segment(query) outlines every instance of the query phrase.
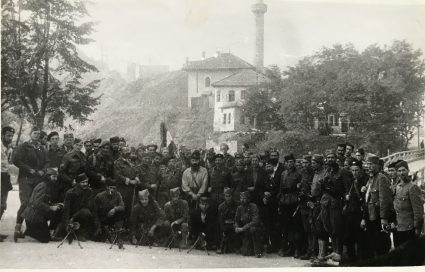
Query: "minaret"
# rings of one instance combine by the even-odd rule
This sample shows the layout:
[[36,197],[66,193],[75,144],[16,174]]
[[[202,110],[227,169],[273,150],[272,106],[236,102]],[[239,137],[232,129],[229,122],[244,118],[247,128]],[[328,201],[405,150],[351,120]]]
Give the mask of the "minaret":
[[257,2],[251,6],[251,9],[255,16],[256,28],[255,51],[254,64],[258,70],[262,70],[264,65],[264,14],[266,13],[267,9],[267,5],[263,3],[263,0],[257,0]]

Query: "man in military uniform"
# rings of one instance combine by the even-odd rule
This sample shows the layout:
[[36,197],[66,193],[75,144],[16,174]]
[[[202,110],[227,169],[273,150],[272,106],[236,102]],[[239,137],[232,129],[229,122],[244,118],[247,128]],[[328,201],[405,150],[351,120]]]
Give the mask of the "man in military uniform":
[[311,261],[316,262],[322,262],[324,259],[326,253],[328,237],[326,232],[323,227],[321,219],[321,206],[320,201],[322,197],[323,193],[322,188],[322,182],[324,179],[326,174],[326,170],[324,167],[324,156],[317,154],[312,156],[311,166],[314,172],[311,188],[310,199],[307,203],[311,210],[311,224],[313,239],[313,247],[312,252]]
[[[345,193],[343,213],[344,217],[344,243],[347,247],[347,252],[350,263],[354,263],[359,257],[364,259],[365,245],[364,237],[362,237],[362,232],[360,228],[360,223],[365,209],[364,192],[361,192],[361,188],[366,185],[367,177],[362,170],[362,163],[359,161],[353,158],[350,168],[353,176],[353,181]],[[356,250],[356,245],[357,247],[357,253]]]
[[[47,168],[45,176],[43,177],[43,181],[36,186],[33,191],[28,204],[22,215],[25,219],[26,227],[25,235],[30,236],[43,243],[47,243],[51,240],[50,229],[55,229],[57,224],[59,223],[62,212],[63,203],[57,202],[58,200],[57,189],[56,191],[58,173],[57,168]],[[50,225],[47,223],[50,219]]]
[[63,137],[63,144],[62,149],[63,149],[65,154],[71,151],[72,151],[74,142],[74,137],[73,133],[65,133]]
[[92,140],[86,140],[85,142],[84,140],[85,155],[87,159],[94,153],[94,149],[93,145]]
[[[1,181],[0,194],[0,220],[4,212],[7,208],[7,204],[8,192],[13,189],[11,182],[9,171],[10,171],[11,162],[10,162],[12,150],[11,145],[12,141],[15,131],[12,127],[7,126],[2,128],[1,135],[2,144],[1,151],[1,178],[0,183]],[[0,234],[0,242],[4,242],[2,241],[8,236],[6,235]]]
[[89,176],[89,180],[90,186],[93,190],[95,194],[99,193],[105,190],[105,182],[106,178],[113,178],[114,165],[114,161],[112,155],[109,141],[103,141],[100,146],[99,152],[92,154],[89,158],[87,162],[87,175]]
[[137,192],[140,188],[140,181],[138,177],[137,178],[137,173],[135,168],[129,159],[130,151],[130,147],[124,146],[121,151],[120,157],[115,161],[114,166],[114,178],[117,183],[117,189],[121,196],[124,203],[125,208],[124,215],[124,222],[125,226],[128,226],[127,222],[130,217],[131,210],[135,203],[137,196]]
[[347,143],[346,146],[345,157],[347,158],[351,158],[352,156],[352,154],[354,150],[354,145],[353,145],[349,143]]
[[192,153],[190,163],[191,161],[191,167],[187,168],[183,173],[182,180],[182,191],[185,193],[188,200],[189,206],[191,210],[196,208],[199,198],[207,193],[208,179],[208,174],[207,170],[203,167],[199,165],[200,155],[199,151],[196,150]]
[[93,153],[87,156],[89,157],[93,154],[96,154],[99,150],[100,146],[102,142],[102,139],[100,138],[95,138],[97,139],[93,139],[92,143],[93,147]]
[[30,135],[31,139],[18,146],[13,155],[13,162],[19,169],[19,175],[18,179],[19,187],[19,196],[21,205],[17,213],[17,216],[14,237],[16,243],[18,238],[22,238],[21,227],[23,220],[22,214],[26,207],[33,190],[37,184],[41,182],[41,179],[44,175],[48,163],[45,150],[41,146],[39,141],[40,131],[38,128],[34,127],[31,131]]
[[[170,189],[170,196],[171,200],[164,205],[165,216],[166,220],[166,224],[170,225],[174,238],[175,239],[179,239],[179,241],[175,240],[174,242],[179,244],[179,248],[186,248],[189,228],[188,224],[189,218],[189,208],[188,204],[186,200],[180,199],[180,187],[175,187],[177,188]],[[181,235],[177,235],[180,231]]]
[[160,244],[164,242],[164,238],[168,235],[170,226],[164,221],[165,217],[164,211],[160,208],[158,203],[150,195],[149,190],[145,189],[138,193],[139,199],[138,203],[134,206],[130,221],[130,230],[133,244],[137,244],[140,239],[143,241],[142,235],[145,235],[148,240],[148,244],[152,245],[156,243]]
[[224,201],[219,205],[218,210],[218,217],[220,228],[220,233],[221,235],[219,247],[217,249],[217,254],[220,254],[232,252],[235,248],[235,243],[234,220],[238,204],[233,198],[233,193],[231,188],[224,188]]
[[82,173],[86,173],[85,172],[87,168],[87,163],[85,155],[81,150],[83,146],[83,144],[81,140],[75,137],[74,141],[73,150],[64,155],[60,168],[60,175],[59,177],[60,181],[60,185],[64,194],[68,190],[74,185],[74,181],[75,177]]
[[59,168],[62,162],[62,160],[65,154],[65,150],[59,147],[59,135],[56,131],[52,131],[47,137],[48,143],[49,141],[47,152],[47,156],[49,163],[49,167],[54,168]]
[[215,166],[215,160],[216,156],[215,152],[213,148],[211,148],[207,150],[206,155],[205,167],[210,173],[211,169]]
[[394,206],[396,214],[397,230],[394,234],[394,246],[397,247],[407,241],[415,239],[415,237],[419,237],[424,223],[424,207],[421,192],[418,186],[414,184],[408,174],[409,172],[409,168],[407,162],[403,161],[397,164],[396,166],[400,181],[396,188],[396,193],[394,201]]
[[296,258],[300,257],[301,249],[301,244],[300,242],[301,236],[299,228],[301,224],[301,217],[299,212],[298,199],[300,185],[302,177],[295,166],[295,157],[291,154],[286,156],[285,155],[286,170],[282,173],[281,178],[278,197],[279,201],[278,206],[279,219],[281,228],[282,244],[279,253],[280,256],[293,256]]
[[248,175],[244,168],[244,163],[243,159],[237,159],[234,167],[231,172],[231,183],[230,185],[233,190],[234,201],[238,201],[239,200],[240,192],[246,191],[248,190],[252,192],[254,191],[254,185],[253,181],[252,176]]
[[260,162],[259,157],[256,155],[251,155],[251,166],[249,170],[247,172],[248,179],[252,180],[253,186],[254,186],[254,190],[251,195],[251,201],[258,205],[262,202],[262,198],[263,192],[261,191],[261,187],[263,183],[265,177],[265,173],[263,168],[261,168],[259,164]]
[[257,258],[261,258],[263,253],[262,234],[262,226],[259,217],[257,205],[249,201],[249,192],[240,192],[240,204],[237,209],[234,221],[235,221],[235,233],[241,238],[242,242],[241,248],[240,248],[242,255],[247,256],[255,255]]
[[367,159],[368,168],[370,177],[365,187],[366,192],[365,199],[367,210],[361,222],[362,228],[366,228],[369,243],[368,248],[371,251],[368,253],[369,257],[379,256],[388,252],[390,248],[391,244],[390,238],[387,232],[382,231],[385,226],[387,225],[393,205],[393,199],[389,180],[385,175],[380,172],[380,166],[379,157],[371,154]]
[[234,166],[235,162],[235,158],[228,153],[229,147],[226,143],[222,143],[220,146],[220,150],[222,153],[224,157],[224,166],[230,169]]
[[217,154],[215,157],[215,165],[209,172],[209,185],[208,192],[210,197],[211,205],[213,208],[217,209],[219,204],[223,202],[224,198],[223,191],[225,187],[231,187],[232,177],[229,170],[224,166],[224,156],[221,154]]
[[89,186],[88,182],[88,178],[84,172],[75,178],[76,185],[72,188],[66,192],[65,197],[64,203],[63,218],[63,224],[67,226],[71,223],[76,222],[80,223],[80,227],[77,231],[77,235],[79,236],[79,240],[85,241],[89,237],[93,230],[94,217],[91,210],[93,198],[93,193]]
[[116,136],[109,138],[111,153],[113,161],[117,160],[119,158],[120,154],[120,138]]
[[396,167],[397,164],[403,160],[397,160],[397,161],[390,163],[387,167],[387,173],[390,180],[391,192],[392,190],[393,197],[395,196],[396,192],[396,188],[400,180],[398,177]]
[[311,197],[311,187],[314,174],[314,170],[311,166],[312,155],[304,155],[302,160],[301,179],[300,185],[299,206],[304,231],[305,235],[304,235],[306,247],[306,251],[304,255],[300,256],[300,259],[307,260],[313,255],[314,245],[313,235],[311,225],[312,219],[312,215],[311,208],[307,204]]
[[160,206],[160,207],[164,207],[165,203],[167,203],[171,198],[170,193],[170,189],[176,188],[181,186],[181,178],[182,172],[176,169],[176,161],[173,157],[173,159],[168,160],[168,166],[165,161],[161,163],[159,174],[159,180],[158,189],[157,200]]
[[[343,163],[346,157],[345,154],[346,156],[346,144],[342,143],[341,143],[337,145],[337,149],[336,153],[337,151],[336,158],[338,159]],[[341,168],[341,165],[340,166]]]
[[107,178],[105,184],[106,182],[106,191],[101,192],[96,195],[94,199],[93,208],[94,220],[95,232],[94,234],[95,238],[100,238],[100,234],[101,235],[107,236],[111,229],[115,231],[122,229],[123,225],[124,217],[124,213],[125,207],[121,195],[117,190],[117,184],[115,180]]

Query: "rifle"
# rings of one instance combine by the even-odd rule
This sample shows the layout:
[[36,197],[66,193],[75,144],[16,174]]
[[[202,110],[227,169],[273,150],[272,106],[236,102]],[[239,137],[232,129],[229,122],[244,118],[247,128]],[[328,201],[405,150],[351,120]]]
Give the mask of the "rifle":
[[78,245],[82,250],[83,248],[81,245],[75,232],[77,230],[80,228],[80,224],[77,222],[73,222],[71,221],[67,226],[67,234],[57,247],[58,248],[63,245],[63,244],[68,237],[72,234],[71,238],[68,241],[70,245],[75,237],[76,241],[77,240]]
[[204,249],[208,256],[209,254],[209,253],[207,249],[207,244],[205,240],[206,234],[202,232],[198,237],[194,244],[193,243],[192,247],[186,252],[189,253],[195,248],[198,243],[202,243],[201,244],[203,251]]

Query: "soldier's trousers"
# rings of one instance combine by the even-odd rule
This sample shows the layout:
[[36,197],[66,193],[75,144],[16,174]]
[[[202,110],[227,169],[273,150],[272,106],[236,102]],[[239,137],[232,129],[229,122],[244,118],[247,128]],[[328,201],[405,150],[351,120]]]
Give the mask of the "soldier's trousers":
[[292,251],[296,250],[300,251],[301,249],[300,243],[301,229],[301,225],[302,225],[300,213],[298,211],[295,215],[294,212],[296,211],[298,204],[296,203],[291,205],[283,205],[280,207],[281,211],[280,217],[281,237],[281,249],[286,250],[288,249]]
[[72,216],[74,222],[78,222],[80,225],[80,229],[76,232],[86,235],[92,233],[93,229],[94,218],[91,212],[88,208],[83,208],[78,211],[72,215]]
[[262,236],[263,232],[262,228],[258,227],[250,227],[248,230],[237,234],[237,238],[241,240],[241,254],[245,256],[250,256],[260,254],[263,252]]
[[7,204],[8,192],[13,188],[11,184],[10,177],[11,176],[7,173],[3,172],[2,171],[1,176],[0,195],[1,193],[0,200],[1,198],[0,205],[0,219],[1,219],[4,212],[7,208]]
[[306,244],[306,250],[307,254],[313,254],[314,250],[314,245],[312,225],[312,211],[313,210],[310,209],[306,210],[301,210],[301,215],[302,223],[304,231]]
[[17,213],[16,223],[21,225],[24,219],[22,216],[22,214],[26,208],[29,202],[29,200],[34,189],[37,184],[38,183],[34,182],[31,178],[23,177],[19,179],[19,197],[21,205],[20,206]]
[[367,245],[368,251],[366,254],[368,258],[371,258],[388,253],[391,247],[391,242],[389,234],[381,231],[380,219],[372,221],[367,221],[367,229],[366,233],[367,237]]
[[[344,219],[344,230],[343,239],[344,243],[347,247],[347,254],[350,259],[350,261],[354,261],[360,255],[364,252],[365,248],[364,242],[360,238],[361,233],[360,224],[362,217],[361,211],[357,212],[350,212],[345,214]],[[356,250],[356,245],[357,247],[357,253]]]
[[343,239],[342,234],[343,223],[342,216],[342,209],[338,206],[333,207],[333,203],[329,203],[321,206],[321,217],[323,225],[325,230],[331,238],[332,243],[333,251],[339,254],[342,254],[343,245],[342,240]]
[[409,240],[412,240],[416,238],[415,231],[413,228],[412,230],[406,231],[395,231],[393,234],[394,243],[394,247],[397,247],[406,242]]

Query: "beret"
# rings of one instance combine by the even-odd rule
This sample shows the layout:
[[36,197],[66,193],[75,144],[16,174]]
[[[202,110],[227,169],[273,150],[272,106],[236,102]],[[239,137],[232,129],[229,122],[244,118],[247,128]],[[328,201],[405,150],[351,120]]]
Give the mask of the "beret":
[[87,180],[88,182],[88,178],[86,174],[85,173],[81,173],[83,174],[79,174],[78,177],[77,175],[75,179],[76,183],[81,183],[79,182],[84,181]]
[[295,161],[295,158],[293,154],[292,153],[288,155],[286,155],[284,156],[284,160],[287,161],[291,160]]
[[138,192],[140,193],[138,193],[140,197],[148,197],[150,194],[148,189],[144,189],[144,190]]

